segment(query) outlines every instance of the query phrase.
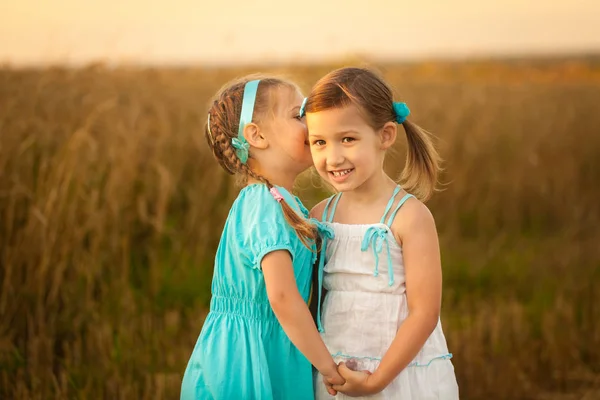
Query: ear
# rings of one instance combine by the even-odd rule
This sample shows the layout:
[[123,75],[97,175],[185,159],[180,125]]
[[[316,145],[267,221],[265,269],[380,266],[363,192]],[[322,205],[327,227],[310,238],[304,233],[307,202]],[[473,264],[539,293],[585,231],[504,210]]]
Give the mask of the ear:
[[396,140],[397,134],[397,124],[394,122],[387,122],[381,130],[381,149],[386,150],[394,144]]
[[260,149],[266,149],[268,146],[268,141],[261,131],[258,125],[254,123],[248,123],[244,128],[243,133],[245,138],[250,145],[252,147]]

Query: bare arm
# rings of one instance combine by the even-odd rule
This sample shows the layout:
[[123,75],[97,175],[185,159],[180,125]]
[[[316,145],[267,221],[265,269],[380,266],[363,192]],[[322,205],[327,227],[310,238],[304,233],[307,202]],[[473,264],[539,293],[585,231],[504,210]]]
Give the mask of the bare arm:
[[398,228],[401,236],[406,277],[406,287],[409,311],[408,316],[398,330],[396,336],[377,369],[372,376],[373,382],[378,391],[382,390],[413,360],[435,328],[439,319],[441,303],[442,281],[441,264],[438,238],[434,220],[428,209],[421,203],[415,201],[408,205],[417,210],[410,213],[412,217],[405,219],[403,224],[403,218],[396,219],[403,225]]
[[343,386],[334,386],[334,389],[350,394],[371,394],[380,392],[391,383],[414,358],[423,346],[437,324],[439,317],[441,302],[442,280],[439,244],[434,221],[430,212],[421,202],[410,201],[405,204],[406,209],[391,227],[402,241],[406,278],[406,286],[409,312],[377,369],[371,376],[343,368],[339,369],[347,383]]
[[344,382],[337,372],[337,366],[334,361],[319,334],[309,310],[306,304],[298,291],[294,274],[291,257],[287,251],[281,250],[267,254],[263,259],[261,264],[265,280],[268,298],[272,308],[283,329],[292,342],[323,376],[330,378],[340,383]]

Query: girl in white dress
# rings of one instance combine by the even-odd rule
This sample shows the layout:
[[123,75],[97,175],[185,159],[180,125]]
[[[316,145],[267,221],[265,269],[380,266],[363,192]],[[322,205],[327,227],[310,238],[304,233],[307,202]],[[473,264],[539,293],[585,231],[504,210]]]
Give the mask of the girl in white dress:
[[[369,70],[360,68],[342,68],[329,73],[316,84],[304,105],[313,161],[321,177],[339,193],[315,206],[311,214],[331,229],[330,238],[323,243],[319,273],[319,280],[326,293],[317,323],[323,339],[346,381],[345,385],[334,385],[318,376],[315,385],[316,399],[332,399],[326,388],[337,390],[338,400],[349,396],[376,399],[425,400],[431,399],[458,400],[458,387],[439,316],[441,303],[442,279],[439,245],[434,220],[429,210],[423,203],[434,191],[437,178],[439,158],[426,132],[406,119],[409,113],[407,104],[393,102],[392,91],[382,79]],[[398,123],[407,134],[408,151],[401,187],[384,172],[383,163],[386,150],[395,143]]]

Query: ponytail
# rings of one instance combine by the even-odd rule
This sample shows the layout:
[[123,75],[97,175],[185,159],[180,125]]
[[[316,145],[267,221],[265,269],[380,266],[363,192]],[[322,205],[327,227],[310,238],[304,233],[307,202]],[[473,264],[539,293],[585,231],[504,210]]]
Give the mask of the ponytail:
[[412,122],[406,120],[401,124],[406,132],[407,142],[407,154],[405,166],[401,174],[400,179],[402,187],[408,192],[413,193],[420,201],[427,201],[435,191],[440,167],[441,159],[433,144],[429,133]]

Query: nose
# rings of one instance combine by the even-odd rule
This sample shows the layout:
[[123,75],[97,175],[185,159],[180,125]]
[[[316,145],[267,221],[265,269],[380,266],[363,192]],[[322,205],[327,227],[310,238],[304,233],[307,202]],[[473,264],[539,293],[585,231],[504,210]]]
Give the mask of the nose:
[[334,168],[337,167],[343,163],[345,159],[343,153],[342,149],[338,146],[330,146],[327,151],[326,160],[327,165]]

